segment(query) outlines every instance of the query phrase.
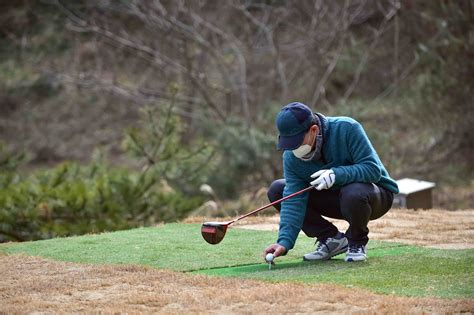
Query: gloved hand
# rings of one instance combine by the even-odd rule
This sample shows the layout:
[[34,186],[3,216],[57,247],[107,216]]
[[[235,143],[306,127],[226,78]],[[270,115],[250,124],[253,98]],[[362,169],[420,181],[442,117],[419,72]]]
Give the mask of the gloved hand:
[[333,186],[333,185],[335,181],[335,175],[333,171],[331,170],[320,170],[311,175],[311,178],[317,178],[313,181],[309,183],[317,189],[317,190],[328,189]]

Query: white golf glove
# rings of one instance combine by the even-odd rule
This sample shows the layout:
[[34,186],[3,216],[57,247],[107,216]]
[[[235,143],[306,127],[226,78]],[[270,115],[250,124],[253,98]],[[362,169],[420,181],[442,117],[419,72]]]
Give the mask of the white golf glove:
[[315,178],[315,180],[309,183],[313,186],[318,190],[327,189],[328,189],[333,186],[333,185],[335,181],[335,175],[333,171],[331,170],[320,170],[311,175],[311,178]]

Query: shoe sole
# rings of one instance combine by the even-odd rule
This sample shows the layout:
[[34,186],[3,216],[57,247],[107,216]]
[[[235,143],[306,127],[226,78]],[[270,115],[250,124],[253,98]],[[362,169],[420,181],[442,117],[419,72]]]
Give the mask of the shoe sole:
[[347,251],[348,245],[346,245],[346,246],[340,249],[336,252],[329,256],[325,258],[319,259],[308,259],[303,256],[303,260],[306,261],[323,261],[330,260],[331,258],[341,254]]

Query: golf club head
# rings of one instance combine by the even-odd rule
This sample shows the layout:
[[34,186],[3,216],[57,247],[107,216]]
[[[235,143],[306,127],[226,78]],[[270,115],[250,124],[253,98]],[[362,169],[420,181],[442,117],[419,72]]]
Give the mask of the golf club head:
[[214,222],[204,222],[201,228],[201,233],[205,241],[209,243],[214,245],[219,243],[220,242],[221,242],[225,235],[227,228],[228,225],[224,223]]

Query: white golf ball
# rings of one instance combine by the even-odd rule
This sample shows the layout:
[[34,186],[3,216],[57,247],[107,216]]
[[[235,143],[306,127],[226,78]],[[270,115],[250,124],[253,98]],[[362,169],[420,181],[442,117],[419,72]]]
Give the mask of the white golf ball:
[[265,260],[268,262],[273,262],[274,258],[273,254],[272,253],[268,253],[265,257]]

